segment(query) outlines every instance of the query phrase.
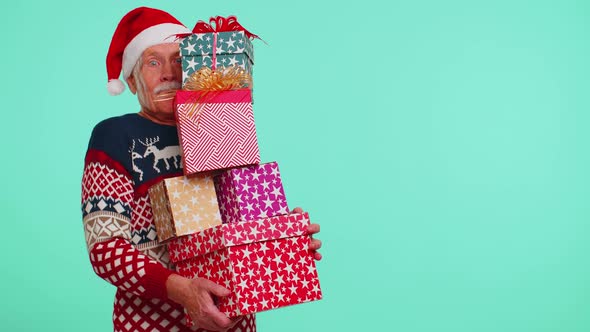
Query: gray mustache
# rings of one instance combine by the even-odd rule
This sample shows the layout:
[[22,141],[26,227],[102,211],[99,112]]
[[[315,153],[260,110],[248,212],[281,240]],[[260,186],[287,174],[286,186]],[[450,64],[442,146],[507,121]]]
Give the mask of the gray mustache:
[[177,90],[181,88],[181,84],[178,82],[164,82],[153,89],[154,94],[158,94],[161,92],[169,90]]

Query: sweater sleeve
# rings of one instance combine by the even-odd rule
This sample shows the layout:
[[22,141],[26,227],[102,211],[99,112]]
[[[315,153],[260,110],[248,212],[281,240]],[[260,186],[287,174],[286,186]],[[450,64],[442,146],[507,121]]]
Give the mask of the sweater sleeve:
[[99,276],[120,289],[147,298],[167,299],[165,283],[169,275],[173,273],[162,265],[137,249],[131,243],[131,236],[130,225],[133,212],[133,182],[126,168],[102,151],[89,148],[86,158],[82,181],[82,206],[83,222],[90,261],[95,272]]

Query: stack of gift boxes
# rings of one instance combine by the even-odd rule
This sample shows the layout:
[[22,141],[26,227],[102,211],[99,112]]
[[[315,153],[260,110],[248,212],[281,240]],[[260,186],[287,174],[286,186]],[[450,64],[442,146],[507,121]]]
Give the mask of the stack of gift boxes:
[[149,191],[159,241],[167,243],[171,261],[180,275],[191,278],[202,277],[228,288],[231,292],[230,296],[218,299],[219,310],[232,317],[320,299],[321,291],[313,257],[309,249],[310,237],[306,231],[310,221],[307,213],[289,213],[278,165],[274,162],[260,164],[260,160],[252,107],[251,87],[214,92],[185,90],[187,80],[204,67],[218,70],[232,66],[238,67],[252,75],[253,47],[247,32],[239,24],[235,31],[216,32],[212,31],[196,32],[182,39],[180,45],[183,73],[183,90],[178,91],[175,99],[177,125],[183,160],[184,176],[165,179],[151,187]]

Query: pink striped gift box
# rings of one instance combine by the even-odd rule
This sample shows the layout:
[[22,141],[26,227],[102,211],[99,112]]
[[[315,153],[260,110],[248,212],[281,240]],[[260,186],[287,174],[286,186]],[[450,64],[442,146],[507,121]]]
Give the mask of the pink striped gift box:
[[[183,160],[183,167],[185,176],[201,172],[255,164],[260,163],[260,157],[252,107],[251,90],[247,89],[211,92],[193,91],[178,91],[176,95],[176,116],[179,138]],[[199,107],[194,107],[197,102]]]

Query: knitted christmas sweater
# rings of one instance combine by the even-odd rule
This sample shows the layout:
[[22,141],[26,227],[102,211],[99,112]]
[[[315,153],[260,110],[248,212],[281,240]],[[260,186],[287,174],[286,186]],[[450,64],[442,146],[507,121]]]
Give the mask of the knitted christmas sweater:
[[[168,299],[165,284],[167,279],[173,272],[166,245],[160,244],[157,237],[148,192],[149,187],[164,178],[183,175],[177,130],[175,126],[159,125],[134,113],[104,120],[94,128],[86,154],[82,183],[82,206],[83,222],[90,261],[96,274],[117,287],[114,303],[113,319],[114,331],[190,331],[184,324],[184,310],[180,305]],[[233,327],[233,331],[256,331],[254,314],[245,317]]]

